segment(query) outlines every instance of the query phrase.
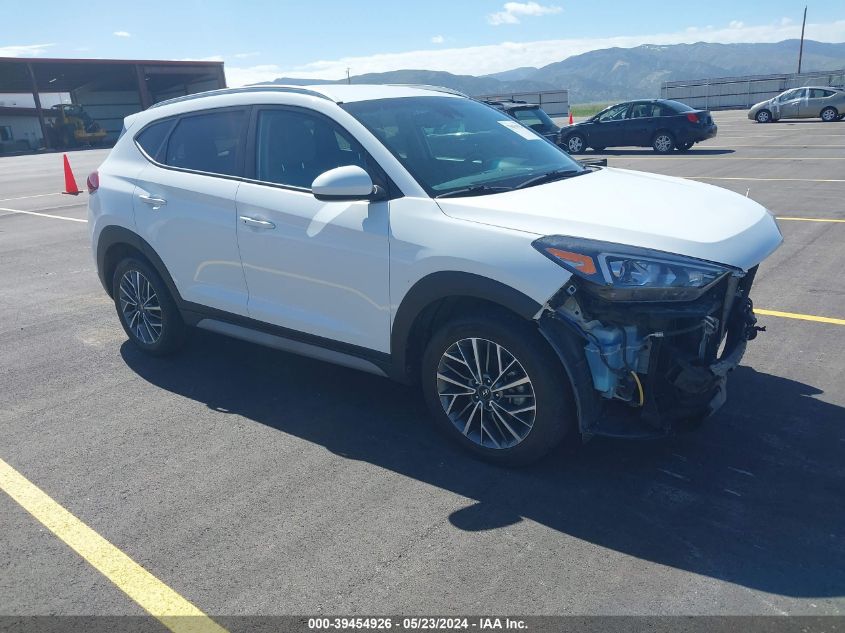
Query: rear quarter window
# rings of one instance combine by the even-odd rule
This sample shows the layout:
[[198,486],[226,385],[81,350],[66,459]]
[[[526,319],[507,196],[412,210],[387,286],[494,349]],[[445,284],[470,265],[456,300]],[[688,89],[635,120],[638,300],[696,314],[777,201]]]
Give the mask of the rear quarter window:
[[162,162],[162,157],[167,136],[174,123],[173,119],[152,124],[147,127],[140,133],[136,136],[135,140],[139,147],[152,159],[158,162]]
[[181,118],[169,137],[163,163],[169,166],[215,174],[240,176],[247,117],[247,110],[228,110],[210,113],[191,115]]

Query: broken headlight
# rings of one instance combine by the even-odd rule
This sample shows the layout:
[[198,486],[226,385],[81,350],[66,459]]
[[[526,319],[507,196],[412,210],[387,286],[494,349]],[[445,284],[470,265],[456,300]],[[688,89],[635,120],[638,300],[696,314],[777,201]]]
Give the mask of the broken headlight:
[[539,252],[589,283],[586,289],[608,300],[623,301],[672,301],[693,300],[699,297],[724,276],[733,272],[741,274],[738,270],[701,260],[653,250],[598,241],[560,236],[549,236],[535,240],[532,244]]

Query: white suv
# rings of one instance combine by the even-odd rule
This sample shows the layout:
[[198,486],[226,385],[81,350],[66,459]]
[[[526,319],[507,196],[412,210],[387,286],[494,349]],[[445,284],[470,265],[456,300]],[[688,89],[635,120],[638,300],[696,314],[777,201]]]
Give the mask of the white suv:
[[761,205],[726,190],[686,180],[582,164],[497,109],[444,89],[402,86],[330,85],[314,87],[259,87],[223,90],[175,99],[126,118],[124,132],[103,165],[89,177],[91,241],[100,276],[129,338],[146,353],[165,354],[177,349],[192,326],[412,383],[419,382],[436,423],[474,453],[495,461],[519,464],[539,458],[571,432],[628,436],[661,435],[691,427],[722,405],[726,377],[758,330],[748,295],[758,264],[783,241],[773,218]]

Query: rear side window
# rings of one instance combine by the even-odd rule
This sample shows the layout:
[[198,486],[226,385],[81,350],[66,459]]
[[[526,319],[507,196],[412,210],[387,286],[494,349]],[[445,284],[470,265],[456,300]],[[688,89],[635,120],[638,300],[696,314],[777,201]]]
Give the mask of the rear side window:
[[835,92],[827,90],[821,89],[810,89],[810,98],[825,98],[833,95]]
[[188,116],[179,120],[167,143],[167,148],[164,162],[169,166],[223,175],[240,175],[240,159],[243,153],[247,115],[246,110],[228,110],[212,113]]
[[173,125],[173,120],[168,120],[152,124],[145,129],[135,138],[136,142],[150,158],[161,163],[165,142],[168,134]]

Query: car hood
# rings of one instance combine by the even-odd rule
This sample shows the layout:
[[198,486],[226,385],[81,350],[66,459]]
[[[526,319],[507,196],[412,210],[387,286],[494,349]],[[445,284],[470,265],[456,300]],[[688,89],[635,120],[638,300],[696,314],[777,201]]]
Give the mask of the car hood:
[[769,100],[762,101],[757,103],[752,106],[751,106],[750,110],[753,111],[759,110],[760,108],[771,105],[774,101],[773,99],[769,99]]
[[747,270],[759,263],[780,245],[782,237],[773,216],[760,204],[725,189],[688,180],[635,171],[607,168],[577,177],[504,193],[472,197],[436,200],[443,212],[451,217],[521,231],[539,236],[565,235],[649,248],[724,264]]

